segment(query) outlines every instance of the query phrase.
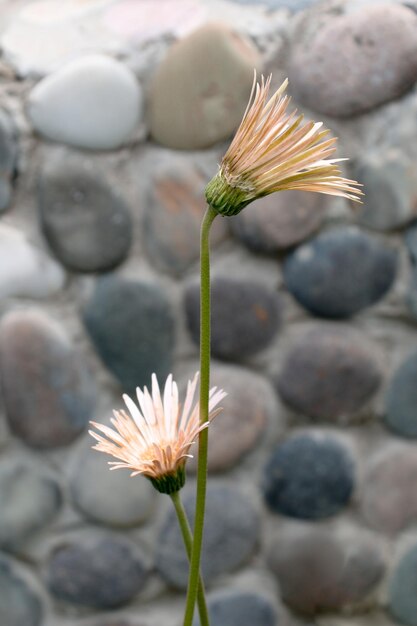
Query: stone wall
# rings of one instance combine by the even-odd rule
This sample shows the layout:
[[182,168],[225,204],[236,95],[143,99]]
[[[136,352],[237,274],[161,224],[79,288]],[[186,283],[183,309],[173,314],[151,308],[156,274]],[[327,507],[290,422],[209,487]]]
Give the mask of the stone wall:
[[[121,393],[149,383],[152,371],[162,379],[172,370],[182,385],[198,367],[198,230],[204,208],[203,192],[244,110],[255,69],[273,73],[275,86],[288,74],[293,102],[309,118],[322,120],[339,138],[339,155],[351,157],[344,171],[364,183],[365,203],[359,210],[342,200],[298,192],[284,192],[255,203],[234,219],[218,218],[213,231],[213,382],[229,391],[223,413],[211,427],[210,476],[203,569],[209,590],[213,626],[384,626],[417,623],[417,332],[417,94],[417,18],[413,3],[333,0],[322,5],[310,1],[76,0],[1,2],[0,117],[0,370],[1,382],[0,447],[0,626],[180,626],[187,567],[169,499],[157,495],[145,479],[108,471],[104,456],[91,451],[88,420],[106,421],[121,404]],[[183,499],[192,511],[195,467],[191,461]]]

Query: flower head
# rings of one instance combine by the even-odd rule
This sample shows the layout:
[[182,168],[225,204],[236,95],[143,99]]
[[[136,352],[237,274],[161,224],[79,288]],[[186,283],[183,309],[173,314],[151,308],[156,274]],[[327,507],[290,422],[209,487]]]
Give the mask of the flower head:
[[331,132],[323,127],[321,122],[303,122],[303,115],[297,115],[297,111],[287,112],[290,99],[285,93],[288,82],[286,79],[272,97],[268,100],[271,76],[257,83],[255,74],[251,95],[241,123],[232,142],[222,160],[218,173],[206,187],[206,197],[209,204],[221,215],[235,215],[254,200],[277,191],[294,189],[318,192],[347,198],[359,202],[362,194],[356,182],[342,177],[337,163],[346,159],[328,159],[336,150],[337,138],[324,138]]
[[215,407],[227,394],[215,387],[210,390],[209,413],[209,421],[200,425],[199,418],[199,402],[193,405],[198,379],[198,372],[188,384],[184,405],[181,411],[177,384],[173,380],[172,375],[168,376],[162,398],[155,374],[152,375],[152,395],[145,386],[143,391],[137,387],[137,405],[126,393],[123,398],[129,413],[123,410],[114,411],[114,416],[111,420],[114,429],[102,424],[90,422],[101,434],[91,430],[89,432],[98,442],[93,448],[114,457],[119,460],[115,462],[109,461],[110,469],[127,468],[133,470],[131,475],[143,474],[150,479],[156,488],[164,493],[171,493],[180,489],[185,481],[185,462],[190,455],[189,450],[199,432],[208,427],[209,423],[222,409]]

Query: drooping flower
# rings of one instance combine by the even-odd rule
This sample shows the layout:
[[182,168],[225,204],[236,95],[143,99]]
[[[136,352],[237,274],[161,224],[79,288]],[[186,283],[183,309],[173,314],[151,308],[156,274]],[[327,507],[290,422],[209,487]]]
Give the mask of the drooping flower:
[[268,100],[271,76],[257,83],[256,74],[248,104],[241,123],[232,142],[222,160],[217,174],[206,187],[206,197],[208,204],[220,214],[228,216],[237,214],[252,201],[277,191],[288,190],[304,190],[344,197],[359,202],[362,193],[357,182],[342,177],[338,164],[344,158],[328,159],[336,150],[337,137],[326,138],[330,131],[324,128],[322,122],[304,121],[303,115],[287,111],[290,100],[289,95],[284,95],[288,83],[286,79],[272,97]]
[[194,396],[198,381],[198,372],[188,384],[184,404],[182,410],[179,401],[178,387],[170,374],[167,379],[162,398],[156,375],[152,374],[152,395],[145,386],[143,390],[137,388],[137,405],[127,394],[122,397],[128,410],[115,411],[111,422],[114,428],[94,422],[90,422],[102,435],[92,430],[88,431],[98,442],[93,448],[115,457],[118,461],[109,461],[110,469],[128,468],[132,470],[132,476],[142,474],[150,479],[154,486],[163,493],[172,493],[179,490],[185,482],[185,465],[187,458],[192,457],[189,451],[199,432],[208,426],[210,422],[221,410],[217,405],[228,394],[214,387],[210,390],[209,411],[209,421],[200,425],[199,416],[199,402],[194,403]]

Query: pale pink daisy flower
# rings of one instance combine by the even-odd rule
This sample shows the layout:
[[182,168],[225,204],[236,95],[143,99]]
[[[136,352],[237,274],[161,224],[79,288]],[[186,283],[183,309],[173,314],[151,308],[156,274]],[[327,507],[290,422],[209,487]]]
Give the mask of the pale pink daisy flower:
[[179,490],[185,482],[185,465],[187,458],[192,457],[189,451],[199,432],[208,427],[209,423],[221,410],[217,405],[227,394],[214,386],[210,391],[209,402],[209,420],[201,425],[199,419],[199,402],[194,403],[194,397],[198,381],[198,372],[192,380],[188,382],[184,404],[181,410],[177,385],[170,374],[167,379],[162,398],[156,375],[152,374],[152,395],[145,386],[143,390],[137,388],[137,404],[125,393],[123,397],[128,413],[124,410],[114,411],[114,418],[110,419],[114,429],[95,422],[90,422],[102,435],[90,429],[89,434],[99,442],[93,448],[119,459],[115,462],[109,461],[110,469],[129,468],[132,472],[132,476],[142,474],[150,479],[156,488],[164,493],[172,493]]
[[330,131],[324,128],[322,122],[303,122],[303,115],[297,115],[297,111],[287,112],[290,99],[285,93],[289,80],[285,80],[268,101],[271,76],[258,82],[255,75],[251,95],[241,123],[232,142],[222,160],[217,174],[206,187],[206,198],[209,205],[222,215],[235,215],[252,201],[277,191],[288,190],[304,190],[339,196],[358,202],[362,193],[357,182],[343,177],[337,163],[346,159],[339,158],[329,159],[336,149],[337,137],[324,139]]

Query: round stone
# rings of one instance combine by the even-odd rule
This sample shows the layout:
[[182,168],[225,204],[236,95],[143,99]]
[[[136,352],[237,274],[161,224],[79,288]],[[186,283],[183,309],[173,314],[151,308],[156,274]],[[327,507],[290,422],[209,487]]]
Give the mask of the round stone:
[[69,482],[70,492],[74,503],[81,512],[94,521],[112,526],[117,526],[121,527],[138,525],[148,518],[153,508],[156,493],[149,481],[141,477],[131,477],[129,471],[123,470],[109,471],[108,461],[110,457],[92,449],[93,440],[89,438],[74,457],[70,472]]
[[401,559],[394,573],[390,584],[389,593],[389,610],[392,616],[402,624],[409,626],[417,626],[417,596],[415,592],[417,585],[417,545],[414,545]]
[[326,200],[320,194],[308,193],[300,191],[285,191],[270,195],[260,199],[251,204],[243,211],[231,220],[232,231],[251,251],[272,254],[297,244],[313,234],[319,228],[323,221],[327,204]]
[[405,232],[404,240],[407,248],[410,259],[413,265],[417,265],[417,222],[416,220]]
[[[210,472],[220,472],[225,471],[236,465],[240,460],[254,448],[264,433],[267,423],[277,419],[278,409],[274,391],[268,380],[263,377],[241,367],[221,365],[213,365],[211,372],[211,385],[227,390],[227,396],[220,404],[225,408],[217,420],[217,417],[210,426],[210,440],[208,466]],[[188,471],[196,471],[197,454],[187,462]]]
[[288,289],[298,302],[314,315],[330,318],[346,318],[379,301],[391,287],[396,275],[397,265],[397,252],[377,239],[360,231],[354,227],[334,229],[321,234],[314,239],[302,245],[288,256],[284,264],[284,278]]
[[5,224],[0,224],[0,298],[16,297],[37,298],[44,298],[62,289],[65,283],[65,274],[60,265],[51,259],[47,254],[30,243],[23,232]]
[[91,542],[81,541],[67,542],[61,546],[57,547],[51,556],[48,565],[47,580],[49,589],[56,599],[78,606],[85,606],[97,609],[110,609],[127,604],[142,588],[147,575],[143,559],[132,542],[116,537],[98,538]]
[[253,79],[253,68],[260,65],[259,54],[248,39],[220,24],[210,24],[202,27],[170,47],[167,56],[158,67],[152,82],[149,105],[150,125],[152,137],[162,144],[175,149],[196,149],[205,148],[229,137],[238,125],[247,103]]
[[44,314],[35,310],[28,309],[9,313],[2,320],[0,327],[0,369],[2,380],[4,404],[9,425],[13,433],[29,445],[39,448],[47,448],[69,444],[83,431],[92,415],[95,402],[95,386],[82,358],[59,324]]
[[134,0],[121,0],[115,4],[111,4],[104,8],[102,15],[102,21],[109,30],[124,38],[131,44],[138,48],[142,48],[144,42],[164,41],[178,38],[193,29],[205,19],[206,13],[203,6],[196,0],[175,0],[175,5],[169,0],[158,0],[158,11],[153,10],[155,6],[152,0],[142,0],[138,2]]
[[276,446],[265,467],[262,488],[266,502],[273,512],[296,518],[316,520],[332,516],[339,512],[350,500],[354,487],[354,464],[347,450],[332,437],[304,433],[296,435]]
[[[212,297],[211,314],[212,318],[211,341],[211,350],[213,356],[223,359],[239,360],[256,353],[268,346],[278,330],[281,319],[281,301],[279,295],[261,284],[247,280],[235,280],[220,278],[215,278],[212,282],[211,291]],[[200,307],[199,285],[194,284],[188,286],[185,292],[184,301],[188,328],[194,342],[199,345]]]
[[35,464],[23,459],[7,458],[0,460],[0,498],[2,505],[0,512],[0,547],[5,550],[12,551],[18,550],[26,540],[32,539],[36,532],[42,529],[54,518],[62,503],[62,497],[60,489],[56,481],[40,467]]
[[2,56],[16,71],[19,79],[28,77],[37,79],[52,72],[75,58],[90,55],[92,50],[107,52],[114,55],[121,52],[121,42],[112,37],[103,23],[102,13],[106,4],[106,0],[66,0],[65,4],[58,6],[54,0],[35,0],[32,2],[19,6],[17,11],[7,11],[7,17],[2,24],[1,42]]
[[367,153],[358,160],[355,170],[355,178],[364,185],[363,205],[358,213],[358,219],[364,226],[381,231],[387,231],[400,228],[417,217],[417,187],[416,178],[404,154],[398,150],[391,149],[387,150]]
[[0,108],[0,211],[4,210],[8,205],[11,199],[12,187],[12,179],[15,172],[17,155],[16,129],[12,120],[8,113]]
[[399,4],[364,6],[360,9],[343,14],[343,10],[333,11],[329,7],[313,15],[307,14],[293,35],[288,72],[293,95],[306,106],[321,113],[336,117],[344,117],[359,114],[398,97],[410,89],[417,78],[417,16],[408,8]]
[[[181,161],[176,154],[166,162],[163,162],[153,168],[152,182],[149,186],[144,209],[144,219],[143,223],[144,239],[148,255],[155,266],[175,275],[180,275],[199,259],[200,232],[201,224],[206,207],[204,192],[207,180],[200,168],[193,163]],[[211,246],[215,245],[225,238],[227,231],[227,220],[218,219],[214,222],[210,235]]]
[[60,261],[71,270],[86,272],[104,271],[111,269],[122,262],[128,254],[132,239],[132,222],[129,210],[121,197],[97,172],[77,161],[65,159],[50,162],[40,176],[38,201],[40,217],[43,230],[51,248]]
[[409,310],[413,318],[417,319],[417,270],[413,262],[413,266],[411,269],[411,274],[408,289],[405,300]]
[[417,477],[417,458],[413,447],[404,445],[382,452],[370,462],[364,477],[360,504],[362,515],[370,526],[380,531],[394,534],[417,522],[417,494],[415,488]]
[[269,548],[268,554],[269,566],[278,578],[281,595],[286,604],[298,613],[311,616],[322,611],[334,611],[350,607],[364,600],[381,579],[384,572],[384,564],[380,553],[374,540],[367,534],[363,534],[356,529],[354,536],[347,540],[324,528],[303,525],[281,530]]
[[249,5],[254,5],[259,4],[267,7],[273,10],[286,9],[294,13],[301,11],[315,4],[319,0],[232,0],[232,1],[240,4]]
[[40,626],[43,621],[43,612],[41,602],[34,592],[21,577],[15,574],[7,561],[1,559],[0,564],[0,623],[5,626]]
[[417,438],[417,388],[416,384],[417,370],[417,353],[414,353],[402,363],[395,373],[390,383],[385,399],[385,411],[383,417],[384,423],[392,430],[401,436],[413,438]]
[[293,410],[316,419],[338,420],[355,415],[377,390],[381,382],[381,373],[376,356],[373,352],[373,346],[357,331],[347,326],[326,324],[311,329],[304,333],[287,354],[277,380],[277,386],[281,397]]
[[[269,626],[278,626],[276,610],[270,601],[264,596],[253,592],[235,591],[224,591],[213,594],[208,600],[208,609],[211,626],[252,626],[256,625]],[[193,626],[200,626],[201,623],[197,614],[194,620]]]
[[[233,487],[213,484],[208,484],[205,524],[202,558],[202,571],[204,580],[209,584],[221,575],[233,571],[245,562],[252,554],[258,541],[260,533],[259,517],[250,500]],[[159,534],[156,556],[156,566],[165,580],[175,588],[185,589],[188,581],[188,563],[174,510],[170,509]],[[186,490],[182,500],[191,525],[194,519],[195,497],[194,490]]]
[[30,93],[28,105],[28,115],[35,129],[46,138],[78,147],[96,150],[116,149],[130,139],[138,123],[143,107],[141,90],[133,72],[120,62],[103,55],[87,55],[72,61],[40,81]]
[[98,280],[95,292],[85,308],[83,317],[86,328],[103,362],[119,381],[126,392],[133,392],[137,386],[149,385],[152,373],[156,373],[161,385],[172,369],[172,358],[174,339],[174,319],[170,304],[165,294],[158,285],[144,282],[124,280],[111,275]]

